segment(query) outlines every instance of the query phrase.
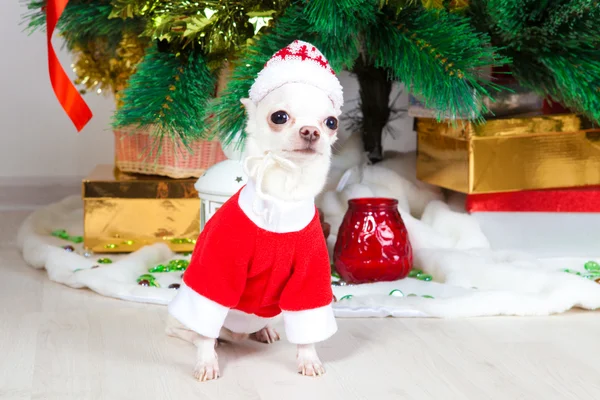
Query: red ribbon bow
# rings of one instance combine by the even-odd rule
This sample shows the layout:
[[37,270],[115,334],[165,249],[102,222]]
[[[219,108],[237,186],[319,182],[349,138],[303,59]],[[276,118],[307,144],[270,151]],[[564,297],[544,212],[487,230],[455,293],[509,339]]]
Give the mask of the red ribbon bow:
[[80,94],[60,64],[52,45],[51,39],[57,23],[65,8],[69,0],[48,0],[46,6],[47,39],[48,53],[48,66],[51,83],[56,96],[61,105],[72,121],[78,132],[82,130],[92,117],[92,113]]

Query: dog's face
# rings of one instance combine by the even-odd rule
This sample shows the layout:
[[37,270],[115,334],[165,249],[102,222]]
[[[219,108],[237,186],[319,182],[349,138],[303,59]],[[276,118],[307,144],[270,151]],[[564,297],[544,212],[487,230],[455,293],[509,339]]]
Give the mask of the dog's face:
[[254,155],[261,155],[270,151],[300,164],[313,162],[317,159],[329,159],[331,155],[331,146],[337,138],[338,120],[339,113],[335,109],[331,101],[325,92],[313,86],[301,83],[290,83],[272,91],[257,104],[248,99],[242,100],[248,115],[248,123],[247,127],[249,150]]

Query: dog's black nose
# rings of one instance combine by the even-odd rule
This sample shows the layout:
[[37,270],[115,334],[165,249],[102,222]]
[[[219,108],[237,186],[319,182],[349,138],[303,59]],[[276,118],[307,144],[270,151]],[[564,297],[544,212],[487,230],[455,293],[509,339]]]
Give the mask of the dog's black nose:
[[320,137],[320,132],[318,128],[314,126],[305,126],[301,127],[299,132],[301,138],[309,142],[316,142]]

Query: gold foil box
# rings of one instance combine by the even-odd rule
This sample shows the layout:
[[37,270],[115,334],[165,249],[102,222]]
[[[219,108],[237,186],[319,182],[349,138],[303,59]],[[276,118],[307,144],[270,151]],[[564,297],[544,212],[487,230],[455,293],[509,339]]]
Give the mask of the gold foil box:
[[442,187],[465,193],[487,193],[538,189],[600,185],[600,129],[590,129],[577,115],[561,115],[498,119],[481,124],[459,121],[453,123],[437,121],[433,119],[417,119],[416,124],[418,143],[417,175],[420,180]]
[[186,252],[192,251],[199,232],[199,223],[200,201],[194,186],[196,179],[172,179],[164,177],[126,174],[109,165],[100,165],[82,183],[84,206],[84,246],[92,251],[101,253],[128,252],[134,251],[146,245],[161,242],[166,243],[173,251]]

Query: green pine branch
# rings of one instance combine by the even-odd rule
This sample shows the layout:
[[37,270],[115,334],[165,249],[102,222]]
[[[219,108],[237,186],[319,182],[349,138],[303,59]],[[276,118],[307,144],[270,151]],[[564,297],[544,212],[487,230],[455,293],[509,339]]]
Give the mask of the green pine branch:
[[558,0],[554,1],[514,0],[471,0],[470,16],[478,30],[489,34],[494,44],[502,48],[502,53],[513,60],[511,67],[514,75],[520,84],[551,98],[576,112],[581,113],[600,123],[600,92],[597,88],[600,84],[600,2],[596,0]]
[[440,119],[447,114],[459,118],[479,119],[482,113],[487,111],[482,101],[482,96],[491,96],[493,90],[500,89],[482,73],[483,69],[492,65],[501,65],[509,61],[498,56],[487,35],[475,32],[465,17],[438,10],[428,10],[414,8],[404,11],[394,18],[388,15],[382,16],[379,23],[375,25],[367,32],[366,39],[368,54],[377,66],[387,69],[393,79],[404,82],[424,103],[426,107],[436,110]]
[[250,89],[256,77],[273,54],[297,39],[309,41],[313,38],[309,29],[309,24],[303,15],[301,2],[294,2],[283,14],[269,31],[262,34],[254,44],[246,48],[235,63],[235,68],[227,85],[221,96],[211,103],[206,114],[209,128],[206,132],[210,137],[217,135],[223,144],[227,145],[239,137],[242,143],[246,136],[244,130],[246,122],[245,110],[240,102],[241,98],[247,97]]
[[[108,19],[113,9],[108,0],[95,0],[91,1],[71,0],[67,5],[57,24],[57,30],[65,40],[67,47],[71,50],[75,45],[86,46],[87,42],[91,42],[100,37],[106,38],[113,47],[120,41],[124,33],[131,33],[138,34],[142,32],[145,23],[138,18],[126,21],[119,19]],[[45,30],[46,22],[46,16],[43,8],[46,4],[45,0],[35,0],[28,4],[29,13],[24,17],[29,21],[27,29],[31,32],[38,30]]]
[[207,67],[202,54],[198,51],[191,52],[188,56],[177,56],[172,53],[159,51],[157,46],[152,46],[138,67],[137,71],[131,78],[128,86],[123,93],[124,105],[116,111],[113,124],[115,127],[134,126],[144,127],[149,126],[155,127],[154,134],[159,138],[170,137],[186,145],[193,140],[204,136],[203,115],[209,101],[215,93],[215,78]]
[[317,38],[318,47],[328,59],[334,70],[351,69],[355,61],[359,57],[361,46],[359,32],[363,32],[367,26],[374,24],[378,13],[377,4],[370,0],[313,0],[308,2],[303,11],[304,15],[311,25],[311,29]]

